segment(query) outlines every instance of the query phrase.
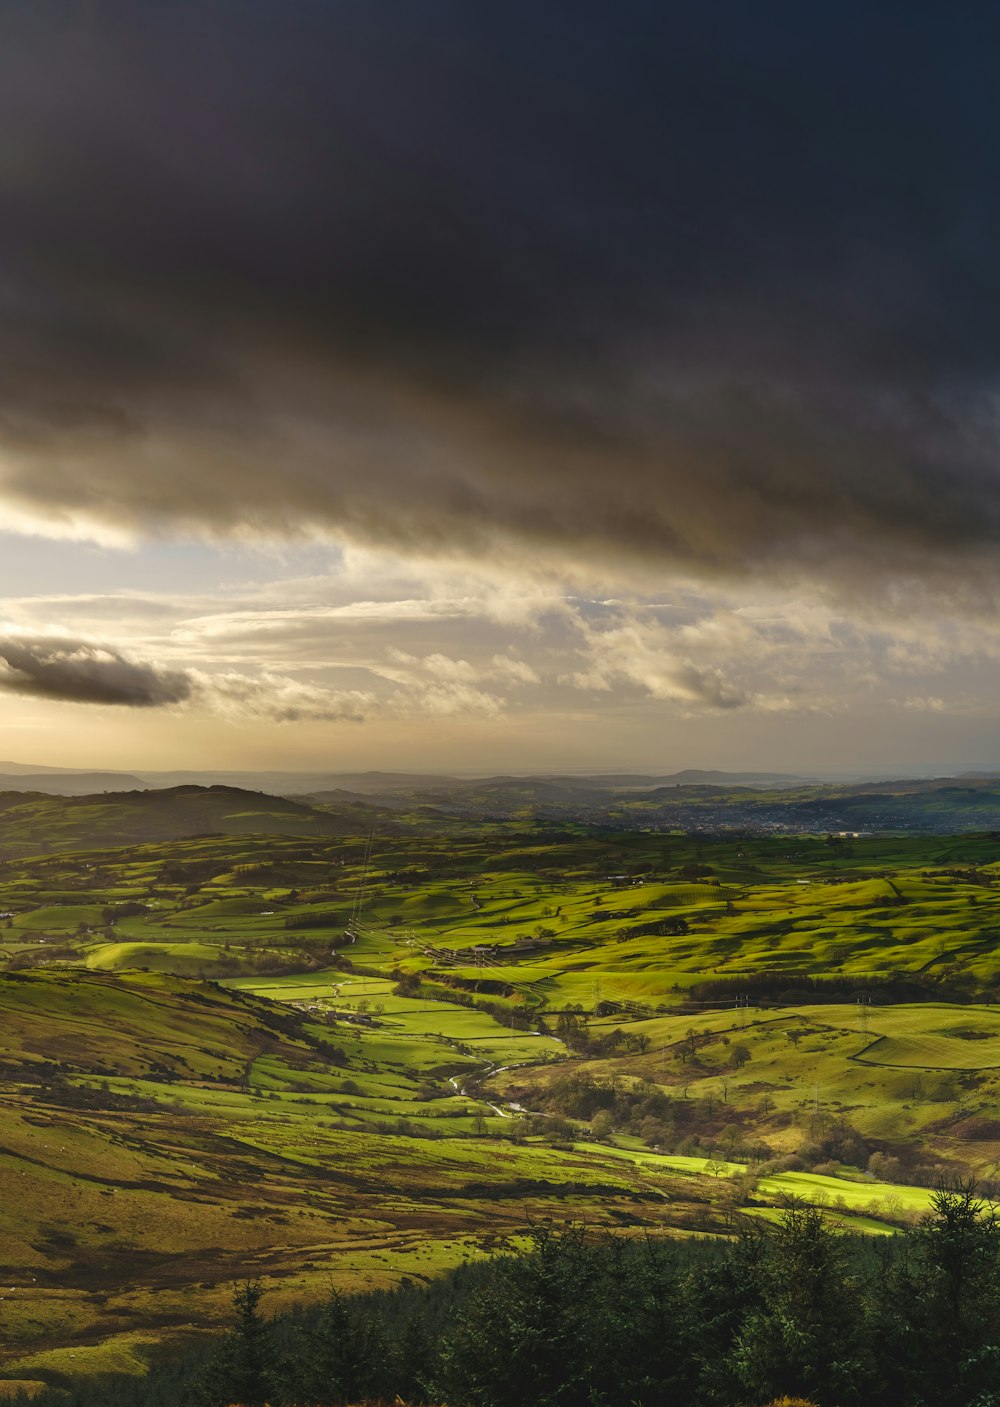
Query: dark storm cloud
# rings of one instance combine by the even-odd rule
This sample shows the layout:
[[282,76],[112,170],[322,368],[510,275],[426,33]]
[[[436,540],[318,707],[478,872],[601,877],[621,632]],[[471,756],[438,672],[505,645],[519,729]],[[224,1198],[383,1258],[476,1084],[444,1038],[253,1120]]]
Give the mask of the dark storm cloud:
[[160,707],[186,700],[192,692],[191,680],[185,673],[157,669],[148,663],[130,661],[110,647],[66,639],[9,637],[0,639],[0,690],[46,699],[68,702],[126,706],[137,708]]
[[472,551],[520,543],[613,560],[638,553],[658,563],[719,572],[770,572],[778,561],[820,570],[909,568],[992,556],[999,538],[996,391],[1000,358],[1000,196],[994,90],[1000,19],[994,6],[763,3],[468,4],[463,0],[297,0],[297,4],[111,0],[80,10],[46,0],[0,2],[0,469],[10,503],[110,522],[258,531],[321,527],[418,549]]

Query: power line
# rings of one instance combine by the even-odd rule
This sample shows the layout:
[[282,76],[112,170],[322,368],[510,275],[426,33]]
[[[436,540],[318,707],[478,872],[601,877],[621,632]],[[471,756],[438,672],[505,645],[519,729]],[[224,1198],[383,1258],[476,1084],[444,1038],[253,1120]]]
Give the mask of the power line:
[[352,944],[356,940],[364,908],[367,890],[374,837],[374,825],[369,832],[363,859],[362,871],[355,892],[351,916],[348,925],[347,932]]

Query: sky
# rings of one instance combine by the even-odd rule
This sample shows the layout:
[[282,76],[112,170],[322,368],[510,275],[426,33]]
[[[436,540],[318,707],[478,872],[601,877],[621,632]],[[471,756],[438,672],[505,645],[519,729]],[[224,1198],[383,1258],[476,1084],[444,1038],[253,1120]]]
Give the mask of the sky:
[[492,6],[433,0],[0,0],[0,757],[68,767],[494,771],[734,769],[900,773],[1000,768],[1000,493],[1000,146],[994,76],[1000,21],[995,5],[562,0]]

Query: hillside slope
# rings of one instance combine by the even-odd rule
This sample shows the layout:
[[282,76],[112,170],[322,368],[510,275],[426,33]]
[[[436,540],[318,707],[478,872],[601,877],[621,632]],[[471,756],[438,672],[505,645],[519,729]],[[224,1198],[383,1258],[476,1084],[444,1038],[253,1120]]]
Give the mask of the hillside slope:
[[448,1073],[475,1070],[478,1060],[429,1034],[407,1038],[315,1018],[291,1006],[159,974],[102,975],[50,970],[0,975],[0,1215],[0,1276],[3,1286],[0,1394],[4,1378],[62,1382],[82,1372],[142,1371],[146,1354],[167,1340],[192,1336],[227,1317],[234,1280],[260,1275],[276,1308],[328,1294],[331,1286],[359,1289],[427,1278],[488,1248],[498,1235],[519,1234],[529,1222],[560,1213],[614,1226],[624,1218],[708,1216],[707,1191],[672,1174],[669,1199],[661,1178],[609,1154],[519,1146],[474,1136],[474,1124],[490,1107],[453,1089]]
[[73,850],[113,847],[146,842],[174,840],[204,834],[244,835],[261,833],[309,837],[338,836],[359,829],[372,809],[366,805],[345,802],[321,812],[302,802],[228,787],[181,786],[161,791],[134,791],[67,797],[9,791],[0,793],[0,859]]

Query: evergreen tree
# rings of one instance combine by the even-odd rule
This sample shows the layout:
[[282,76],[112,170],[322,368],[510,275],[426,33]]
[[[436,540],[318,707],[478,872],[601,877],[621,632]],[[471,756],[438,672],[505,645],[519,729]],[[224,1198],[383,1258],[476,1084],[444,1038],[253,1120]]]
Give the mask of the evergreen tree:
[[275,1385],[276,1369],[272,1327],[259,1310],[263,1289],[258,1279],[236,1286],[233,1297],[235,1323],[223,1339],[202,1370],[195,1390],[198,1407],[223,1407],[235,1403],[242,1407],[267,1407]]
[[670,1243],[647,1241],[637,1243],[611,1238],[596,1248],[602,1275],[596,1299],[589,1307],[588,1403],[619,1407],[660,1407],[691,1402],[697,1376],[695,1345],[700,1329],[695,1306],[687,1291],[686,1281],[678,1273],[677,1259]]
[[693,1349],[700,1390],[697,1400],[710,1404],[728,1404],[743,1395],[730,1352],[744,1323],[761,1310],[761,1268],[767,1252],[767,1229],[762,1224],[753,1224],[744,1228],[734,1243],[726,1248],[725,1252],[690,1270],[684,1279],[691,1310],[701,1327]]
[[534,1231],[532,1251],[528,1255],[501,1257],[494,1276],[472,1296],[469,1304],[460,1311],[441,1351],[437,1395],[443,1400],[473,1404],[477,1407],[523,1407],[528,1393],[536,1407],[571,1407],[588,1402],[592,1347],[597,1330],[594,1315],[599,1268],[596,1256],[579,1229],[561,1235],[548,1226]]
[[293,1396],[312,1403],[352,1402],[379,1395],[384,1386],[387,1369],[388,1348],[382,1326],[370,1303],[360,1307],[353,1306],[344,1295],[334,1291],[322,1307],[318,1319],[301,1332],[292,1383]]
[[418,1313],[411,1313],[404,1321],[393,1346],[392,1359],[392,1389],[404,1401],[423,1401],[433,1379],[436,1362],[436,1353],[429,1335],[425,1318]]
[[889,1375],[899,1391],[913,1407],[1000,1407],[1000,1225],[994,1212],[976,1196],[971,1183],[954,1190],[940,1190],[934,1196],[931,1211],[912,1240],[912,1251],[889,1279],[885,1316],[890,1352]]
[[760,1306],[750,1312],[740,1329],[728,1359],[736,1381],[762,1401],[786,1395],[809,1395],[819,1404],[842,1407],[862,1399],[865,1372],[861,1289],[848,1271],[849,1240],[831,1229],[819,1210],[798,1206],[787,1209],[766,1241],[766,1253],[759,1269]]

